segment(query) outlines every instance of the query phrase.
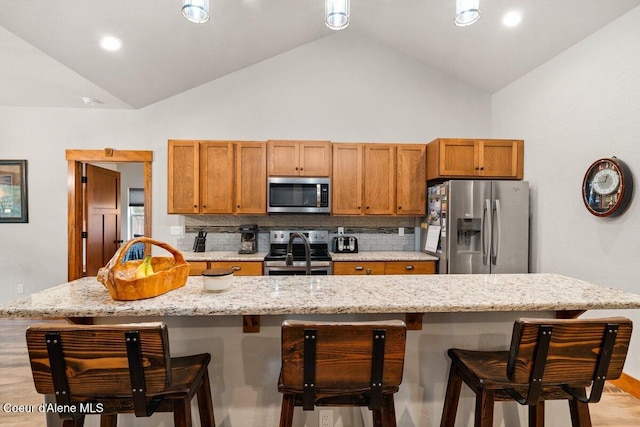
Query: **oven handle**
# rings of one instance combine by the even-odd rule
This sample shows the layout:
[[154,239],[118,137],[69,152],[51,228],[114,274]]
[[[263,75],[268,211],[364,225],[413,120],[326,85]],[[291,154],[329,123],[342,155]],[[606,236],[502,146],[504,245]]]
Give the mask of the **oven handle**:
[[[265,271],[299,271],[306,270],[306,266],[291,266],[287,267],[265,267]],[[311,267],[311,271],[329,271],[331,267],[323,266],[321,267]]]

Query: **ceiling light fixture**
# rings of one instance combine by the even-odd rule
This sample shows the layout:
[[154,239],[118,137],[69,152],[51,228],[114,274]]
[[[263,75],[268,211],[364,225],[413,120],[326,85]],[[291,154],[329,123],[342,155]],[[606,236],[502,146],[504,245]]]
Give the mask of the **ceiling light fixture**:
[[209,7],[209,0],[182,0],[182,13],[185,18],[192,22],[197,23],[205,23],[210,20]]
[[121,40],[115,37],[111,36],[106,36],[101,39],[99,43],[101,47],[105,50],[110,51],[115,51],[119,50],[122,46],[123,44]]
[[333,30],[341,30],[347,27],[350,22],[350,0],[325,0],[325,23],[327,27]]
[[456,16],[454,20],[455,25],[460,26],[467,26],[472,24],[476,22],[480,17],[481,13],[479,9],[479,0],[456,0]]
[[502,20],[503,25],[507,26],[508,27],[514,27],[520,24],[522,20],[522,16],[520,12],[516,11],[510,11],[503,15]]
[[92,97],[82,97],[82,101],[85,102],[83,103],[89,106],[94,106],[98,104],[102,104],[103,103],[99,100]]

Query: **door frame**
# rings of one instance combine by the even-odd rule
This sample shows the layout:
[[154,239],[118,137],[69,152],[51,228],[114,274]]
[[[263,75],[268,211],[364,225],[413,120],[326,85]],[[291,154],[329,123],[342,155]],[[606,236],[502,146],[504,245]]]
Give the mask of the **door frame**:
[[67,161],[68,189],[68,280],[71,281],[83,277],[83,246],[82,241],[83,223],[82,164],[88,162],[111,163],[144,163],[144,204],[145,208],[144,223],[144,232],[146,237],[151,237],[151,218],[152,208],[151,185],[153,152],[145,150],[117,150],[109,148],[103,150],[83,150],[69,149],[65,150],[65,157]]

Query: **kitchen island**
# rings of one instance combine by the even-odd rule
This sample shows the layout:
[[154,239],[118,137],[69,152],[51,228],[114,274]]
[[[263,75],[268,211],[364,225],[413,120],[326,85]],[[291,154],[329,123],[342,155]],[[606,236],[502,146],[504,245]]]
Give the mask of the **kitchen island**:
[[[219,425],[249,427],[274,426],[278,424],[280,397],[276,387],[280,362],[280,326],[283,320],[294,318],[341,321],[403,318],[405,313],[425,313],[422,331],[410,331],[408,335],[404,379],[396,399],[397,424],[402,427],[431,426],[439,425],[447,373],[446,348],[453,347],[488,349],[507,349],[514,320],[518,317],[570,317],[588,310],[614,310],[624,316],[623,309],[640,308],[640,296],[554,274],[524,274],[520,275],[443,275],[287,277],[237,277],[231,290],[219,294],[203,292],[201,277],[190,277],[186,286],[151,299],[127,302],[113,301],[104,287],[94,277],[79,279],[0,306],[0,318],[55,318],[90,319],[98,323],[113,323],[158,320],[168,323],[172,350],[175,355],[205,351],[212,353],[211,375],[216,416]],[[369,414],[353,408],[334,409],[334,420],[337,426],[370,426]],[[517,425],[526,415],[526,410],[514,403],[496,405],[496,424]],[[548,406],[547,425],[560,427],[568,424],[569,415],[566,403],[551,402]],[[260,334],[243,334],[239,318],[246,315],[262,315]],[[458,414],[463,426],[470,423],[474,398],[463,392]],[[317,426],[318,415],[296,410],[295,425]],[[159,414],[151,420],[136,420],[136,425],[156,425],[165,414]]]

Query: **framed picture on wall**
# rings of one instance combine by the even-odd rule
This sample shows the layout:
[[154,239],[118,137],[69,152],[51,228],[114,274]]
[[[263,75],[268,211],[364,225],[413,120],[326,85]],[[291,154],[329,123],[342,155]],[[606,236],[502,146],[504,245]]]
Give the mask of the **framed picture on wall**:
[[0,223],[28,223],[28,218],[27,179],[27,160],[0,160]]

